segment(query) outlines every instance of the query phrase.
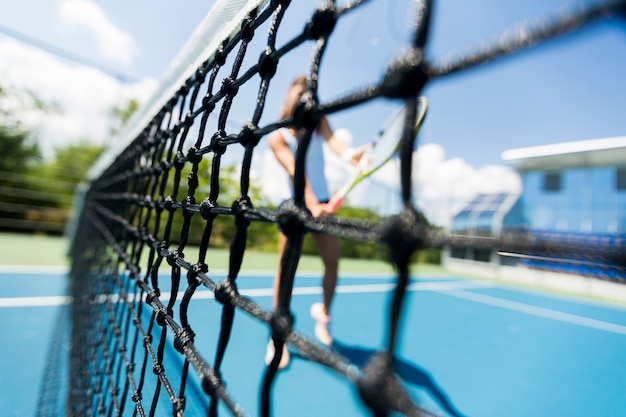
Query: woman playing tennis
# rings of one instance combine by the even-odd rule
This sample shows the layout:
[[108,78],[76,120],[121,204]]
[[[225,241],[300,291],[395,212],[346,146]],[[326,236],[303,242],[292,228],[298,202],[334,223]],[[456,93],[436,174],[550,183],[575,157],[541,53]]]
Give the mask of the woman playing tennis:
[[[327,144],[330,149],[349,163],[356,165],[363,153],[363,148],[353,149],[336,136],[332,130],[326,117],[322,117],[312,137],[307,151],[305,173],[305,204],[314,217],[331,215],[332,211],[326,206],[330,196],[324,171],[323,143]],[[316,322],[315,335],[324,345],[332,345],[332,338],[330,331],[330,311],[336,287],[340,252],[339,239],[334,235],[322,233],[312,233],[312,237],[325,267],[322,280],[323,300],[311,306],[310,312]],[[269,137],[269,144],[276,158],[289,175],[291,188],[293,193],[293,180],[295,169],[295,154],[298,143],[297,132],[292,126],[274,131]],[[280,116],[281,120],[291,116],[307,87],[307,78],[299,75],[293,82],[287,92],[286,99]],[[278,292],[280,285],[281,270],[280,264],[274,282],[274,296],[273,307],[277,308]],[[282,230],[279,235],[279,254],[282,258],[287,239]],[[274,356],[274,343],[270,339],[265,360],[269,364]],[[284,368],[289,362],[289,354],[285,344],[279,368]]]

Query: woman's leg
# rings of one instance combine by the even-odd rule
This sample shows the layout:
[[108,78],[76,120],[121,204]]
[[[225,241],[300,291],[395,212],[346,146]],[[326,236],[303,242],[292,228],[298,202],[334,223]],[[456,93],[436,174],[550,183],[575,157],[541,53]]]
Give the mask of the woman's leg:
[[316,303],[311,306],[311,316],[316,320],[315,331],[316,336],[324,345],[331,345],[333,341],[330,331],[330,312],[337,282],[338,268],[340,252],[339,241],[337,237],[333,235],[323,234],[312,234],[313,238],[323,262],[324,266],[324,273],[322,282],[323,294],[323,303]]
[[282,271],[282,258],[285,248],[287,240],[286,236],[281,232],[279,233],[278,250],[279,260],[276,274],[274,279],[273,286],[273,308],[275,309],[278,305],[278,296],[280,284],[280,280]]
[[[281,261],[287,239],[283,233],[279,233],[279,262],[273,285],[273,300],[272,305],[275,310],[278,305],[278,295],[280,286],[281,268]],[[265,363],[269,366],[275,355],[275,351],[274,342],[271,338],[267,346],[265,358]],[[290,357],[286,342],[283,346],[283,352],[279,364],[278,369],[282,369],[289,365]]]
[[324,265],[324,273],[322,282],[323,294],[324,313],[329,316],[337,282],[338,270],[340,254],[339,240],[336,236],[328,234],[312,234],[312,236]]

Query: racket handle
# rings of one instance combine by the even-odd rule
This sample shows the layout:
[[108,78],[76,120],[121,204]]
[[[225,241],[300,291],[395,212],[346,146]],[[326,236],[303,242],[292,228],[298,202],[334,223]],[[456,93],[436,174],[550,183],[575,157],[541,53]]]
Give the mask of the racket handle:
[[340,193],[336,193],[330,200],[327,204],[327,206],[330,210],[331,212],[335,212],[343,202],[344,198]]

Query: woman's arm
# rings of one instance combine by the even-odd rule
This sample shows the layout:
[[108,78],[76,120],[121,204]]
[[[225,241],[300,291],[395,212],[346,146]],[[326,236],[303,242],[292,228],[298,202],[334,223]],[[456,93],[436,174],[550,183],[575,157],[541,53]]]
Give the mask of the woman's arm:
[[[292,152],[281,133],[278,130],[269,135],[268,141],[271,149],[279,162],[287,172],[293,184],[293,181],[295,173],[295,158]],[[305,176],[305,203],[308,209],[310,210],[314,217],[317,217],[328,212],[326,209],[326,204],[319,203],[313,192],[308,180]]]
[[318,131],[326,141],[331,150],[347,162],[355,166],[359,161],[365,150],[364,146],[356,149],[350,147],[336,136],[330,126],[327,118],[323,117],[318,127]]

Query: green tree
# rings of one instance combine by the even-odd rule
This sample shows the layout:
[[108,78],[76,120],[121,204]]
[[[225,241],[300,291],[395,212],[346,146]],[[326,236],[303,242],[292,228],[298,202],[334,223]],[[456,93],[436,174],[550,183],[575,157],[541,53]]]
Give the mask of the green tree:
[[[221,167],[219,175],[219,189],[217,204],[224,207],[231,207],[236,200],[241,197],[240,180],[240,173],[235,165]],[[248,231],[247,248],[252,250],[265,251],[275,251],[277,247],[277,230],[275,224],[253,221],[249,226]],[[234,236],[236,228],[234,216],[222,215],[217,216],[213,222],[212,230],[209,245],[211,247],[228,248]],[[194,196],[198,205],[203,199],[208,198],[211,193],[211,177],[210,173],[212,160],[206,157],[199,165],[198,174],[199,187]],[[207,222],[199,215],[194,215],[190,228],[189,244],[199,244],[202,234]],[[271,207],[271,203],[263,197],[259,187],[252,178],[248,194],[255,209]],[[181,173],[181,189],[175,200],[180,201],[186,197],[185,191],[187,185],[185,181],[191,170],[191,166],[187,165]],[[177,231],[181,230],[183,220],[180,212],[175,215],[173,229]],[[168,176],[168,184],[166,193],[173,189],[174,170],[171,170]],[[172,235],[172,239],[177,240],[178,235]]]
[[[13,173],[17,172],[24,173],[35,164],[41,161],[41,152],[29,130],[25,128],[23,124],[16,116],[20,111],[23,106],[22,101],[18,93],[13,90],[0,86],[0,171]],[[0,183],[4,182],[2,176],[0,176]]]
[[13,230],[23,226],[26,218],[30,216],[33,211],[29,199],[37,204],[41,204],[37,194],[33,190],[36,186],[37,177],[31,174],[41,160],[41,152],[31,133],[20,120],[19,115],[26,111],[37,110],[38,103],[30,100],[28,95],[0,85],[0,228]]
[[53,162],[47,165],[47,171],[49,175],[70,182],[75,187],[80,182],[85,180],[88,171],[104,150],[102,146],[93,144],[88,139],[81,139],[78,143],[56,148]]
[[136,113],[139,108],[139,102],[134,99],[130,99],[125,105],[119,106],[114,107],[111,111],[112,120],[112,124],[110,129],[110,133],[112,137],[118,136],[122,133],[123,129],[128,123],[134,114]]

